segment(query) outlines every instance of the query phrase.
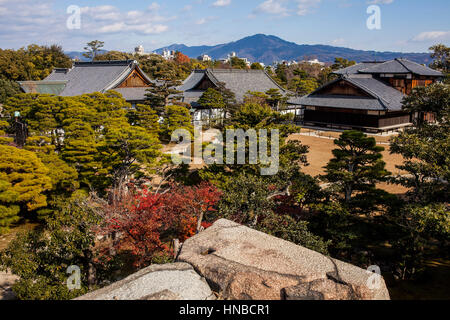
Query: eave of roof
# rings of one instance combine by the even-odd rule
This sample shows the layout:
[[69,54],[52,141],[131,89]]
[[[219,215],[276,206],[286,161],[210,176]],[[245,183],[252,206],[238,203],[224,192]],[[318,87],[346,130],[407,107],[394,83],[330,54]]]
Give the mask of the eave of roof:
[[146,99],[147,90],[150,88],[146,87],[134,87],[136,88],[130,87],[126,87],[124,88],[120,88],[110,89],[117,92],[121,94],[126,101],[145,101]]
[[31,93],[50,94],[59,95],[64,89],[68,82],[67,80],[65,81],[22,81],[18,82],[22,89],[26,93]]
[[[312,93],[299,99],[298,103],[302,105],[313,105],[312,102],[326,104],[325,106],[330,107],[345,108],[342,103],[348,103],[347,108],[371,110],[398,111],[402,111],[402,101],[404,96],[401,92],[374,78],[356,78],[345,76],[330,82],[319,88]],[[318,95],[317,93],[322,90],[322,89],[340,81],[346,81],[362,90],[372,97],[372,99],[357,96],[333,95]],[[335,100],[335,105],[331,102]],[[324,100],[325,97],[330,100]],[[359,102],[361,106],[356,105]]]
[[349,109],[362,110],[375,111],[387,111],[385,107],[382,105],[378,99],[369,98],[361,97],[343,96],[333,95],[320,95],[316,96],[308,96],[300,98],[298,102],[303,106],[330,107],[328,108]]

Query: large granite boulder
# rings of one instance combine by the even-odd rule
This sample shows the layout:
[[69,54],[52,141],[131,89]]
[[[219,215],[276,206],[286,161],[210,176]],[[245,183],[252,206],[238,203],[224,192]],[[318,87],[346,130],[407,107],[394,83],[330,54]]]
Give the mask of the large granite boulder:
[[193,268],[189,264],[183,263],[173,263],[175,264],[153,265],[141,270],[125,279],[106,287],[83,296],[74,300],[213,300],[215,297],[205,280],[195,272]]
[[189,239],[183,244],[178,260],[192,265],[199,274],[206,278],[211,288],[218,293],[225,299],[238,299],[271,300],[286,299],[293,300],[298,299],[305,300],[309,299],[320,300],[324,299],[337,300],[380,300],[389,299],[389,294],[382,276],[377,278],[379,286],[372,287],[374,274],[350,264],[339,261],[305,248],[240,225],[227,220],[219,220],[214,225],[203,232]]

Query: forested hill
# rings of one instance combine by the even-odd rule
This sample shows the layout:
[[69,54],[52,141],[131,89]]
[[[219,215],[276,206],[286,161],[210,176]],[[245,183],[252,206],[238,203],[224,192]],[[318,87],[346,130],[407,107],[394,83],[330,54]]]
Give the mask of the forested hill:
[[431,61],[429,53],[411,53],[389,52],[383,52],[356,50],[347,48],[324,45],[301,45],[291,42],[286,41],[278,37],[270,35],[257,34],[257,35],[247,37],[237,41],[213,46],[194,46],[190,47],[183,44],[175,44],[155,51],[161,53],[164,49],[177,50],[187,55],[192,58],[195,58],[202,54],[207,54],[214,59],[220,59],[226,57],[229,53],[234,51],[242,58],[247,58],[253,62],[257,61],[267,64],[271,64],[275,61],[286,60],[297,60],[305,57],[312,58],[316,58],[324,62],[334,62],[335,57],[340,57],[359,62],[373,60],[389,60],[402,57],[419,63],[428,65]]

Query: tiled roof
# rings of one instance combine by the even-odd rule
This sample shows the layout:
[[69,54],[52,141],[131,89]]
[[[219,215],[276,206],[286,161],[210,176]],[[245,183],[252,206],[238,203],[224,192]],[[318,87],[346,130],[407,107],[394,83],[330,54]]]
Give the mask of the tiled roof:
[[382,62],[368,62],[357,64],[353,66],[336,71],[335,74],[343,75],[364,74],[414,74],[424,76],[428,76],[441,77],[444,75],[442,73],[425,66],[416,63],[405,59],[395,59],[390,61]]
[[118,92],[123,96],[123,98],[127,101],[142,101],[146,100],[146,95],[149,88],[147,87],[139,87],[133,88],[128,87],[124,88],[119,88],[111,89]]
[[385,62],[383,61],[379,61],[381,62],[364,62],[356,64],[352,66],[335,71],[334,74],[343,75],[345,75],[358,74],[360,70],[366,69],[377,65]]
[[[137,67],[137,62],[133,60],[127,60],[123,61],[108,61],[86,62],[76,62],[73,68],[69,69],[56,69],[44,80],[49,81],[68,81],[67,85],[60,94],[62,96],[75,96],[95,92],[104,92],[114,88],[127,78],[127,76]],[[152,81],[149,78],[144,75],[148,81]]]
[[399,91],[388,85],[383,82],[373,78],[348,78],[344,79],[362,89],[380,101],[380,102],[387,110],[392,111],[398,111],[402,110],[402,102],[405,96]]
[[402,111],[402,101],[404,96],[401,92],[378,80],[373,78],[362,78],[344,77],[325,85],[327,86],[333,83],[344,80],[350,83],[368,93],[371,97],[348,96],[342,95],[322,95],[316,94],[321,88],[307,96],[300,98],[298,103],[305,106],[317,106],[364,110],[385,111]]
[[299,99],[299,103],[305,106],[327,107],[334,108],[353,109],[360,110],[387,111],[382,105],[379,100],[370,98],[360,97],[345,96],[331,95],[318,95],[316,96],[307,96]]
[[286,94],[288,92],[277,84],[268,74],[261,70],[249,70],[227,69],[209,69],[205,70],[194,70],[191,74],[177,90],[183,91],[186,99],[189,91],[193,90],[200,81],[206,76],[215,84],[224,83],[226,88],[232,91],[235,95],[238,102],[242,102],[248,91],[265,92],[271,89],[279,89],[281,94]]

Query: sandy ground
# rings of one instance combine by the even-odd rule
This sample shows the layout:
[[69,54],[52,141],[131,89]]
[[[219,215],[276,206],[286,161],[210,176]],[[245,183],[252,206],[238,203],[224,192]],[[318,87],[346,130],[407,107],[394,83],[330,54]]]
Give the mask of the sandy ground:
[[[288,139],[300,141],[301,143],[310,147],[308,155],[308,161],[310,165],[302,169],[302,171],[313,176],[324,174],[324,168],[332,157],[332,151],[335,147],[333,138],[339,137],[340,133],[334,132],[321,132],[320,135],[324,137],[300,135],[302,134],[294,134]],[[383,153],[383,157],[386,164],[386,168],[395,175],[402,173],[395,166],[403,163],[403,157],[397,154],[391,155],[387,143],[389,141],[389,137],[383,136],[375,136],[376,139],[385,150]],[[382,189],[394,194],[403,194],[408,190],[400,186],[383,183],[378,186]]]

